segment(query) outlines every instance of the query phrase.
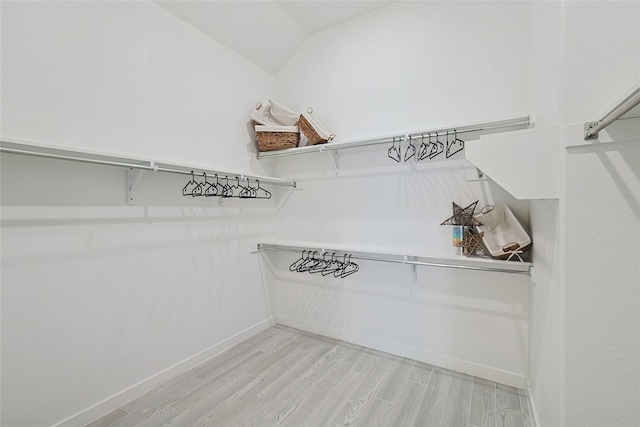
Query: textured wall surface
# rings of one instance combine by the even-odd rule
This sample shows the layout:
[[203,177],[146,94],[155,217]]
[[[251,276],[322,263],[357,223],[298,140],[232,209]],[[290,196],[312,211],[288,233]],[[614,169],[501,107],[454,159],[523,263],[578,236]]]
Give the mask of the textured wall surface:
[[[566,195],[567,212],[566,231],[566,357],[567,425],[602,425],[633,426],[640,417],[640,305],[640,247],[638,243],[640,236],[640,137],[633,142],[609,143],[596,146],[591,145],[567,150]],[[581,126],[573,128],[573,138],[580,138]]]
[[[640,372],[639,288],[640,280],[638,234],[640,230],[640,165],[637,124],[618,122],[601,133],[601,140],[613,142],[590,144],[583,140],[582,123],[597,119],[640,80],[640,8],[637,2],[567,2],[552,4],[534,4],[530,6],[532,23],[531,100],[544,107],[540,119],[561,125],[560,176],[560,198],[557,206],[549,202],[532,202],[531,221],[535,244],[536,285],[532,287],[531,308],[531,339],[529,379],[540,426],[557,425],[629,426],[637,424],[640,396]],[[540,96],[554,86],[558,88],[545,105]],[[541,23],[559,21],[559,33],[554,33]],[[555,80],[546,78],[543,70],[557,70]],[[546,18],[549,9],[559,9]]]
[[[640,245],[640,136],[636,131],[629,134],[623,131],[623,123],[618,123],[602,133],[614,142],[568,147],[564,155],[564,216],[561,225],[565,240],[564,275],[566,294],[566,390],[565,424],[572,426],[595,425],[633,426],[640,420],[640,293]],[[565,144],[582,143],[582,123],[597,118],[640,81],[640,4],[636,2],[566,2],[563,6],[563,75],[561,97],[561,114],[567,125]],[[594,60],[585,59],[584,51],[589,51]]]

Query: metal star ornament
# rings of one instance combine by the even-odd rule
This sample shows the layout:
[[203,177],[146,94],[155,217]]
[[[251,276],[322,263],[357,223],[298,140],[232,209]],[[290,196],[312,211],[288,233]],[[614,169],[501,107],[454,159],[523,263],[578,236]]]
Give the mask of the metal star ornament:
[[464,208],[462,208],[454,202],[452,203],[453,211],[453,216],[452,216],[440,224],[441,225],[466,226],[480,226],[484,225],[474,218],[474,212],[477,205],[479,201],[475,201],[475,202]]

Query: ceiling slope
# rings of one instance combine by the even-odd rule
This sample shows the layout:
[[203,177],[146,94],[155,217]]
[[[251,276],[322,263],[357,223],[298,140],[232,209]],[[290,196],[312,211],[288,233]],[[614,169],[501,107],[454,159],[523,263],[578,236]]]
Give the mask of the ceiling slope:
[[309,35],[362,15],[389,4],[394,1],[276,1],[272,0],[258,1],[229,1],[155,0],[156,4],[272,74],[276,74]]
[[315,1],[286,0],[277,2],[294,20],[306,30],[309,35],[357,17],[358,17],[392,3],[394,1],[326,1]]

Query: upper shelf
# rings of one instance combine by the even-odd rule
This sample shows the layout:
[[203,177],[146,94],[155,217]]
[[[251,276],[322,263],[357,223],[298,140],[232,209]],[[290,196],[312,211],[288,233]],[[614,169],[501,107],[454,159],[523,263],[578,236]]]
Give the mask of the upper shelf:
[[0,143],[0,152],[5,153],[80,162],[119,167],[144,171],[162,172],[185,175],[190,175],[195,172],[229,177],[252,180],[273,185],[296,187],[296,182],[292,180],[245,174],[237,172],[222,171],[188,165],[153,161],[136,158],[124,157],[118,155],[68,149],[58,147],[20,142],[3,139]]
[[334,142],[323,144],[293,148],[285,150],[267,151],[258,153],[256,158],[261,159],[313,153],[322,152],[335,151],[352,148],[382,144],[387,144],[410,138],[415,138],[426,137],[429,133],[433,136],[443,136],[448,135],[454,131],[458,134],[475,134],[475,136],[531,127],[530,116],[524,116],[509,119],[485,122],[418,131],[414,131],[405,133],[386,136],[377,138],[344,142]]

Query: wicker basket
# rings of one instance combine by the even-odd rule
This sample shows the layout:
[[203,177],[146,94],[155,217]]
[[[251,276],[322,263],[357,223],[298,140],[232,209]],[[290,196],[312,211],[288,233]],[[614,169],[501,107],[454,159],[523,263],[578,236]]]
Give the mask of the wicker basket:
[[257,143],[260,151],[268,151],[288,149],[297,147],[299,143],[300,135],[298,127],[294,126],[264,126],[256,125],[255,127]]
[[326,143],[332,140],[336,136],[329,133],[319,121],[312,114],[312,109],[308,108],[307,110],[302,112],[298,121],[298,126],[303,134],[307,137],[308,141],[307,145],[313,145]]

